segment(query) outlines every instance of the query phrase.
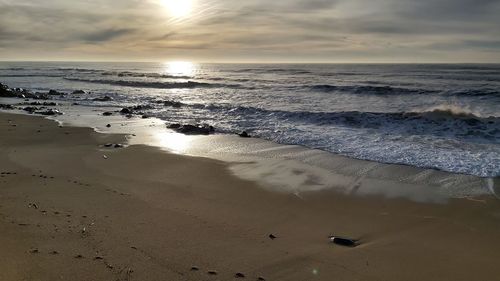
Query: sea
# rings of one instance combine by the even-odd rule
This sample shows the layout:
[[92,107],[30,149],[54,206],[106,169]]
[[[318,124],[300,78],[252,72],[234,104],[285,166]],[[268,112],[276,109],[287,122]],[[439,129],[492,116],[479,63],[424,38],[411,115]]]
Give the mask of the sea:
[[[11,87],[24,88],[34,92],[46,92],[52,89],[68,94],[54,98],[91,108],[108,107],[123,107],[143,105],[142,113],[173,123],[189,124],[202,123],[214,126],[217,134],[232,134],[245,131],[253,136],[281,144],[298,145],[364,160],[408,165],[482,177],[500,177],[500,65],[496,64],[210,64],[183,62],[153,63],[65,62],[0,62],[0,82]],[[83,90],[86,94],[71,94],[77,90]]]

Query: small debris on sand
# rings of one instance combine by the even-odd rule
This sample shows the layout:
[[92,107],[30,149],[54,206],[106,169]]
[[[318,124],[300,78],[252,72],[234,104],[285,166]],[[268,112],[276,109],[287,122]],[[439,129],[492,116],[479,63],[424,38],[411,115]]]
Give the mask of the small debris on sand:
[[332,243],[343,246],[350,247],[355,247],[359,244],[357,244],[357,240],[346,238],[338,237],[334,236],[330,236],[329,238]]

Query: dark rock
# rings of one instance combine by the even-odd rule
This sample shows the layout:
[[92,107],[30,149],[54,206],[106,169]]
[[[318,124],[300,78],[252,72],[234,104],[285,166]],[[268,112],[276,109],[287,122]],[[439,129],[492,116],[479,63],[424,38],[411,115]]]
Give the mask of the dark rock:
[[116,144],[115,143],[114,148],[122,148],[125,147],[121,144]]
[[164,106],[168,106],[176,108],[180,108],[183,104],[181,102],[171,101],[164,101],[163,104]]
[[35,113],[48,116],[60,115],[64,114],[59,111],[60,110],[54,109],[50,109],[45,111],[39,111]]
[[183,125],[177,123],[168,125],[167,124],[167,128],[170,129],[178,129]]
[[213,127],[209,125],[205,124],[201,125],[191,125],[187,124],[189,125],[183,125],[179,127],[174,129],[176,132],[188,135],[209,135],[209,134],[214,132],[215,131]]
[[1,83],[0,84],[0,97],[17,97],[17,96],[8,86]]
[[138,111],[152,109],[153,107],[149,105],[135,105],[137,106],[133,106],[132,109],[134,111]]
[[36,107],[33,107],[29,106],[24,108],[23,109],[23,110],[31,114],[32,114],[38,110],[40,109]]
[[265,281],[266,279],[264,277],[260,276],[260,278],[259,276],[257,280],[261,281]]
[[107,124],[106,127],[109,128],[111,127],[111,124]]
[[28,103],[22,103],[26,105],[39,106],[57,106],[57,103],[53,102],[32,102]]
[[103,146],[108,148],[113,146],[113,144],[112,143],[108,143]]
[[95,101],[104,102],[113,100],[114,99],[108,96],[103,96],[105,97],[94,98],[93,101]]
[[199,271],[199,267],[195,266],[192,266],[191,269],[191,271]]
[[49,90],[48,95],[52,96],[59,95],[57,96],[64,95],[64,93],[56,91],[57,90],[51,90],[53,89]]
[[251,136],[245,131],[242,132],[238,134],[238,135],[243,138],[251,138]]
[[236,273],[234,277],[237,278],[245,278],[245,275],[243,273],[237,272],[239,273]]
[[148,115],[142,115],[142,119],[147,119],[151,117]]
[[127,108],[122,108],[120,111],[121,114],[133,114],[133,109],[126,107]]
[[276,239],[278,237],[274,236],[276,235],[270,234],[268,237],[272,240]]
[[356,247],[357,245],[357,240],[346,238],[331,236],[330,239],[331,242],[338,245],[349,247]]
[[82,90],[76,90],[72,92],[73,95],[77,95],[86,94],[86,92]]
[[114,114],[111,112],[105,112],[101,115],[106,116],[110,116]]
[[209,270],[207,273],[210,275],[217,275],[218,274],[217,271],[213,270]]
[[8,104],[0,104],[0,109],[9,110],[13,110],[14,108],[12,105]]
[[8,86],[1,83],[0,84],[0,97],[19,98],[28,99],[26,98],[40,99],[44,99],[46,96],[48,100],[48,98],[46,94],[45,94],[40,93],[34,94],[30,92],[26,89],[18,88],[12,89],[8,87]]

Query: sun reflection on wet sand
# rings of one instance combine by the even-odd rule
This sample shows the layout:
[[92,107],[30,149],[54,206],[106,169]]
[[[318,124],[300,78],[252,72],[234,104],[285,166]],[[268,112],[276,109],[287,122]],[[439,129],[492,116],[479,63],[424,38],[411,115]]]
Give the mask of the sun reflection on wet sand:
[[162,147],[166,148],[172,152],[180,154],[185,153],[190,149],[193,137],[180,134],[176,133],[166,132],[159,132],[154,134],[154,138],[158,141],[158,144]]

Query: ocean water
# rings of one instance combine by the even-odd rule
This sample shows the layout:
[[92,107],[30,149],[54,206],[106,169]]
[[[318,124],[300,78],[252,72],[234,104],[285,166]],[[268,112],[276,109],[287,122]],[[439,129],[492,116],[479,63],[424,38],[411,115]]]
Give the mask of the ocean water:
[[[53,89],[71,94],[55,98],[91,107],[147,105],[143,113],[174,123],[206,123],[214,126],[219,134],[231,134],[245,130],[254,136],[284,144],[294,144],[323,150],[359,159],[402,164],[486,177],[500,177],[500,65],[449,64],[445,65],[409,65],[261,64],[128,63],[55,63],[1,62],[0,67],[0,82],[15,87],[44,92]],[[105,96],[113,98],[105,102],[93,100]],[[85,90],[86,94],[72,95],[73,90]],[[170,100],[176,103],[163,103]]]

